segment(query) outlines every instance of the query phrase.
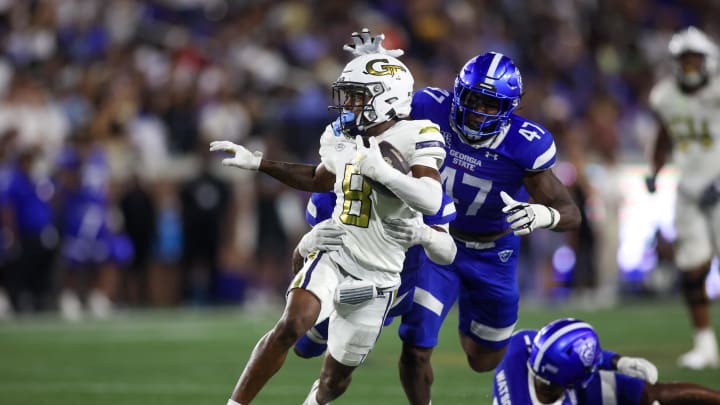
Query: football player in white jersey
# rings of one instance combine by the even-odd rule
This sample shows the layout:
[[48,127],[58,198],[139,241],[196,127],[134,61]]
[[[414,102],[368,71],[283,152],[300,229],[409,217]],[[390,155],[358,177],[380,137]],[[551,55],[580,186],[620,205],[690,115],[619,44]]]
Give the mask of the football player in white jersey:
[[679,366],[695,369],[719,366],[717,340],[711,325],[709,311],[710,304],[705,289],[705,282],[713,256],[720,252],[720,83],[717,76],[718,48],[708,36],[696,27],[689,27],[674,34],[669,43],[669,51],[674,60],[674,77],[668,77],[657,83],[650,94],[650,105],[657,117],[660,124],[652,155],[651,172],[646,182],[650,192],[655,192],[655,178],[664,165],[670,151],[679,170],[679,180],[675,214],[675,222],[677,237],[675,244],[675,262],[681,273],[681,286],[695,332],[693,349],[678,359]]
[[[355,58],[346,65],[333,87],[336,108],[340,113],[339,118],[325,129],[320,142],[321,163],[317,166],[265,160],[260,152],[253,152],[227,141],[212,141],[210,151],[227,151],[235,156],[223,160],[223,164],[263,172],[294,188],[315,192],[335,191],[337,201],[331,220],[344,230],[342,248],[329,252],[312,252],[290,285],[285,310],[279,321],[256,345],[227,405],[248,404],[282,365],[290,348],[319,319],[330,318],[327,355],[320,373],[304,403],[309,404],[325,404],[341,395],[348,388],[353,370],[362,363],[374,345],[399,285],[406,246],[383,231],[383,221],[421,221],[422,214],[435,214],[442,203],[442,191],[438,169],[445,157],[443,138],[436,125],[426,120],[408,120],[414,81],[409,69],[394,57],[381,54],[370,54]],[[378,144],[384,140],[392,144],[410,165],[412,174],[401,173],[383,159]],[[386,186],[395,196],[381,194],[372,188],[367,178]]]

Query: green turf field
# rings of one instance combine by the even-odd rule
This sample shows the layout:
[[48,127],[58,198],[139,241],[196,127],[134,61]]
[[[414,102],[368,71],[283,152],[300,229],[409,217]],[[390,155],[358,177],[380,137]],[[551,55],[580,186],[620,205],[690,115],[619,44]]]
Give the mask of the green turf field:
[[[0,323],[0,405],[28,404],[79,405],[89,404],[224,405],[255,342],[273,324],[280,310],[262,314],[246,314],[236,308],[210,311],[151,311],[119,314],[113,321],[66,324],[53,318],[29,319]],[[522,309],[520,327],[537,327],[557,317],[573,315],[594,323],[605,347],[624,353],[647,357],[659,367],[661,381],[684,380],[720,389],[720,371],[690,372],[674,367],[676,356],[690,347],[690,333],[685,313],[679,301],[625,305],[621,309],[591,312],[575,311],[568,309],[544,310]],[[451,314],[434,355],[435,381],[433,389],[433,404],[490,404],[491,374],[479,375],[471,372],[458,345],[455,314]],[[385,329],[376,348],[364,366],[356,371],[353,382],[347,393],[333,404],[404,404],[405,399],[398,381],[396,366],[399,344],[395,324]],[[319,360],[300,360],[291,354],[283,369],[270,382],[254,403],[259,404],[300,404],[318,373],[320,364]],[[720,312],[716,305],[714,324],[720,325]]]

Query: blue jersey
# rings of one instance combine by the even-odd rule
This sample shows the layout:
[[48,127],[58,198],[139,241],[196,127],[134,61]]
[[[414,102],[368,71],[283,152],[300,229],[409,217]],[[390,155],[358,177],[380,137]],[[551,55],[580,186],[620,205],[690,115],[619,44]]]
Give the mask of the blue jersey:
[[[537,332],[536,330],[519,330],[511,337],[506,354],[495,370],[493,385],[493,405],[508,405],[515,404],[528,405],[541,404],[537,400],[534,389],[533,378],[529,371],[527,363],[530,356],[531,343]],[[645,384],[643,380],[631,377],[609,370],[611,366],[609,359],[616,355],[612,352],[603,351],[603,364],[590,381],[587,387],[583,389],[566,390],[561,405],[595,404],[600,405],[621,404],[631,405],[639,403]]]
[[453,93],[439,88],[422,88],[413,95],[411,116],[415,119],[428,119],[439,125],[445,140],[446,158],[440,170],[445,194],[453,198],[457,211],[457,218],[450,223],[450,230],[455,236],[458,250],[453,264],[441,266],[425,259],[422,271],[418,272],[415,290],[415,305],[405,314],[398,332],[404,342],[420,347],[435,347],[438,333],[451,307],[458,302],[459,331],[490,349],[502,349],[508,342],[517,320],[519,296],[516,274],[520,238],[511,233],[486,243],[476,236],[501,234],[509,229],[500,192],[504,191],[517,200],[527,201],[527,192],[523,186],[523,178],[529,173],[549,169],[555,162],[555,146],[551,134],[539,124],[516,115],[511,115],[507,129],[479,144],[472,146],[464,142],[454,130],[450,122]]
[[67,170],[75,172],[81,179],[80,184],[72,188],[66,188],[62,190],[63,199],[61,217],[61,232],[66,236],[85,239],[98,239],[106,237],[109,233],[108,222],[110,211],[108,192],[109,176],[109,170],[104,153],[99,149],[93,149],[84,162],[76,151],[69,147],[62,152],[60,164]]
[[33,179],[16,165],[3,174],[2,185],[3,203],[7,205],[14,214],[18,233],[22,236],[39,236],[44,229],[53,224],[53,215],[51,202],[54,192],[54,188],[49,180],[45,179],[38,181]]
[[106,157],[102,149],[94,148],[83,161],[77,151],[69,147],[64,150],[58,163],[67,170],[71,171],[81,178],[80,184],[62,190],[61,232],[63,237],[62,255],[70,263],[77,266],[104,263],[110,261],[124,264],[129,262],[134,254],[132,245],[126,235],[113,233],[109,225],[110,208],[109,193],[109,169]]
[[428,119],[439,125],[445,139],[446,159],[440,170],[445,192],[453,198],[457,211],[457,218],[450,226],[463,232],[491,234],[505,230],[508,226],[502,209],[504,205],[500,196],[500,191],[505,191],[515,199],[526,200],[527,196],[523,186],[523,177],[529,172],[546,170],[554,164],[556,159],[556,150],[553,138],[550,132],[537,123],[517,115],[512,115],[509,127],[506,131],[490,139],[480,147],[471,146],[462,141],[452,128],[449,120],[452,100],[452,93],[442,89],[429,87],[418,90],[413,96],[411,116],[415,119]]

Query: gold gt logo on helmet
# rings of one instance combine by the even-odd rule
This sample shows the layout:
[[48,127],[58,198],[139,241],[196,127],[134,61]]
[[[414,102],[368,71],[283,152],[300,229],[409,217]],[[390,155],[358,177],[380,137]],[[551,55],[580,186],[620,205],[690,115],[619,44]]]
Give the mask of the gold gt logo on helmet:
[[[366,73],[377,76],[389,75],[393,76],[400,71],[406,71],[405,67],[398,65],[388,64],[389,61],[386,59],[373,59],[366,64]],[[376,64],[381,62],[385,64],[379,65],[377,70],[375,67]]]

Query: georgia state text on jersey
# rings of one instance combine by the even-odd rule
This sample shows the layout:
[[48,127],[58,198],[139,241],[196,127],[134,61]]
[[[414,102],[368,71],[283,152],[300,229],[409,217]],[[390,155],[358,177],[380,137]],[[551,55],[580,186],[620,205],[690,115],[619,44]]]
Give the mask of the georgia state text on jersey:
[[[534,386],[533,377],[529,369],[528,363],[532,341],[539,331],[533,330],[520,330],[512,335],[506,354],[495,370],[493,385],[493,405],[541,405],[537,398]],[[566,390],[564,397],[553,404],[560,405],[569,405],[590,404],[603,405],[626,404],[637,404],[643,391],[645,382],[640,379],[627,376],[608,370],[612,367],[610,360],[616,353],[604,350],[603,355],[603,361],[599,369],[584,389]]]
[[454,198],[458,215],[458,219],[451,224],[453,228],[465,232],[497,233],[506,229],[507,225],[502,209],[504,205],[499,192],[504,191],[516,198],[524,192],[522,180],[526,171],[540,171],[550,168],[556,161],[556,149],[553,138],[549,131],[535,122],[513,114],[508,128],[504,131],[481,144],[472,146],[466,143],[453,131],[449,120],[451,108],[452,93],[443,89],[427,87],[419,90],[414,94],[412,104],[412,116],[416,119],[429,119],[439,125],[445,140],[447,155],[441,173],[444,186],[444,192]]
[[[336,136],[329,125],[321,137],[320,156],[325,167],[336,176],[334,187],[337,200],[332,216],[333,220],[345,228],[344,245],[343,249],[329,253],[331,257],[350,274],[359,278],[373,282],[376,286],[385,287],[397,285],[405,254],[405,248],[385,235],[381,221],[386,218],[419,218],[421,214],[412,209],[400,200],[374,192],[363,176],[359,174],[351,163],[356,153],[355,143],[344,136]],[[387,141],[400,151],[407,162],[412,166],[433,157],[440,164],[445,156],[443,140],[437,126],[426,120],[400,121],[377,137],[378,142]]]
[[679,190],[686,195],[695,198],[715,179],[720,175],[720,105],[720,77],[711,77],[708,85],[691,94],[684,93],[679,87],[674,77],[669,77],[656,84],[650,95],[650,105],[663,122],[673,142],[673,159],[680,172]]

